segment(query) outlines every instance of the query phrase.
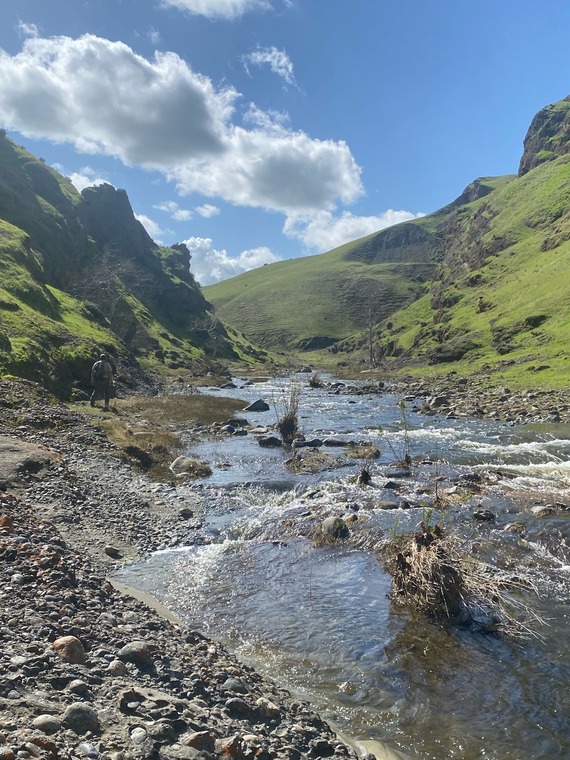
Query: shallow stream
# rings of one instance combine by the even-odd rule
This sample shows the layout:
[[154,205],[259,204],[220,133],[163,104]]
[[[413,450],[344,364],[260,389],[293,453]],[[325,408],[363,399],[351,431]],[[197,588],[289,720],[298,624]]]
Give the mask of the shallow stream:
[[[345,448],[322,448],[331,459],[321,473],[291,473],[284,463],[292,454],[280,449],[262,449],[253,435],[210,440],[193,447],[188,454],[211,463],[213,475],[196,485],[206,505],[207,544],[157,553],[147,561],[121,570],[116,579],[152,594],[193,628],[224,642],[231,651],[311,703],[346,736],[353,738],[381,758],[526,760],[570,758],[570,647],[568,601],[570,594],[570,444],[570,430],[565,426],[513,426],[498,422],[426,417],[400,408],[396,397],[376,394],[351,396],[308,387],[307,378],[301,377],[300,426],[307,438],[334,436],[379,447],[382,455],[367,466],[373,478],[370,487],[359,489],[354,480],[364,462],[347,458]],[[519,592],[520,600],[548,622],[531,624],[536,635],[527,639],[440,626],[389,601],[390,580],[372,546],[400,532],[413,531],[426,516],[463,536],[470,552],[535,586],[536,591]],[[350,545],[316,548],[300,529],[315,510],[324,515],[357,514],[359,529],[373,538],[358,549]],[[271,405],[268,412],[244,414],[252,425],[273,426],[289,392],[289,384],[268,379],[230,392],[249,403],[261,397]],[[480,474],[487,486],[457,496],[462,475]],[[394,463],[408,447],[415,462],[411,477],[404,478]],[[450,495],[445,509],[431,512],[434,492]],[[493,521],[475,521],[474,512],[492,511]]]

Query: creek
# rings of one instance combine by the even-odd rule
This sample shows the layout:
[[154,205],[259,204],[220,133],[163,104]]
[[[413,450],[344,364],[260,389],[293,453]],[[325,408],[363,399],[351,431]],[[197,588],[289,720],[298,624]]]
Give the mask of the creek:
[[[570,637],[568,631],[570,579],[570,429],[565,425],[517,426],[490,420],[449,419],[401,410],[396,397],[385,394],[351,395],[310,388],[305,375],[296,377],[300,389],[299,423],[306,438],[334,436],[379,447],[380,457],[365,462],[373,481],[364,489],[354,481],[364,462],[347,457],[346,448],[321,448],[327,459],[319,472],[293,472],[285,465],[291,451],[260,448],[254,435],[210,439],[190,447],[189,455],[210,463],[213,474],[195,485],[205,509],[204,528],[207,541],[162,552],[116,573],[117,580],[151,594],[192,628],[219,640],[242,659],[310,703],[341,732],[380,758],[529,760],[570,758]],[[528,588],[515,594],[546,623],[530,623],[536,635],[525,638],[468,627],[443,626],[389,600],[391,580],[374,548],[400,533],[411,532],[426,518],[460,535],[471,554],[523,581]],[[261,397],[269,402],[270,411],[244,413],[251,424],[273,426],[289,391],[285,381],[268,379],[227,392],[210,389],[204,392],[235,396],[249,403]],[[316,515],[354,515],[351,530],[360,540],[316,548],[304,528]],[[415,461],[409,476],[393,463],[407,450]],[[435,494],[444,495],[443,508],[433,509]],[[488,512],[494,519],[478,520],[474,515]]]

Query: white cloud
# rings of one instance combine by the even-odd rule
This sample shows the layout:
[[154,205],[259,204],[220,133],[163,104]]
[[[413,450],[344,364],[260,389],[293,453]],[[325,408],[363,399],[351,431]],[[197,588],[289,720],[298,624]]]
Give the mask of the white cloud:
[[220,210],[217,206],[210,204],[203,204],[195,209],[197,213],[201,216],[205,218],[210,218],[216,216],[220,214]]
[[[96,171],[89,166],[85,166],[77,172],[74,172],[68,175],[75,188],[80,192],[87,187],[95,186],[103,184],[110,184],[105,178],[97,177]],[[57,166],[53,167],[61,171]]]
[[272,71],[284,80],[289,85],[297,86],[293,70],[293,64],[288,55],[284,50],[280,50],[275,47],[265,48],[258,47],[256,50],[242,57],[242,61],[249,74],[248,64],[252,64],[258,66],[268,65]]
[[360,171],[346,143],[314,139],[302,132],[267,133],[261,130],[247,130],[235,126],[228,136],[226,153],[176,166],[167,175],[176,182],[181,193],[199,192],[210,197],[219,197],[233,204],[269,209],[286,213],[332,209],[339,198],[344,203],[352,202],[362,194]]
[[147,36],[152,45],[158,45],[161,41],[161,37],[160,32],[153,27],[152,27],[147,31]]
[[289,115],[285,113],[273,110],[260,110],[254,103],[250,103],[243,116],[243,124],[255,129],[256,128],[266,133],[271,133],[275,135],[285,135],[288,131],[287,124],[289,121]]
[[192,211],[188,209],[182,209],[175,201],[166,201],[154,206],[157,209],[168,213],[176,221],[187,221],[191,219],[193,215]]
[[315,252],[324,252],[354,240],[398,223],[422,217],[423,213],[416,214],[403,210],[397,211],[390,209],[375,216],[356,216],[349,212],[345,212],[336,218],[330,212],[319,212],[309,217],[302,215],[291,215],[286,220],[283,230],[286,235],[292,238],[300,240],[307,248]]
[[168,232],[167,230],[163,230],[156,222],[149,217],[143,214],[134,214],[135,218],[142,224],[150,236],[157,244],[162,245],[163,241],[162,239]]
[[223,18],[231,20],[237,18],[250,11],[259,10],[267,10],[272,7],[269,0],[162,0],[163,6],[176,8],[194,15],[200,15],[214,19]]
[[34,38],[39,36],[39,29],[37,25],[32,23],[26,23],[20,20],[19,19],[18,26],[18,30],[19,34],[23,37],[30,37]]
[[113,42],[89,34],[76,39],[66,37],[26,40],[21,53],[12,56],[0,50],[0,117],[7,129],[16,129],[26,135],[73,143],[78,150],[115,156],[126,163],[161,168],[178,162],[223,152],[225,124],[232,112],[237,93],[231,88],[216,91],[209,79],[194,73],[180,57],[173,53],[155,53],[153,61],[148,61],[121,42]]
[[20,54],[12,56],[0,50],[0,124],[29,136],[73,143],[79,151],[116,156],[126,164],[157,168],[177,183],[180,193],[198,192],[209,198],[221,198],[233,204],[269,209],[291,214],[303,211],[333,210],[337,202],[350,203],[362,193],[359,168],[345,142],[314,139],[304,133],[286,129],[284,115],[263,112],[251,105],[247,115],[252,127],[248,129],[230,122],[239,94],[232,88],[216,89],[208,78],[196,73],[175,53],[156,53],[150,62],[124,44],[88,35],[78,38],[27,39]]
[[281,259],[265,246],[243,251],[236,257],[230,256],[225,249],[218,250],[213,247],[213,243],[211,238],[192,237],[184,241],[192,256],[191,269],[197,281],[203,285],[208,285],[259,267],[267,263],[273,263]]

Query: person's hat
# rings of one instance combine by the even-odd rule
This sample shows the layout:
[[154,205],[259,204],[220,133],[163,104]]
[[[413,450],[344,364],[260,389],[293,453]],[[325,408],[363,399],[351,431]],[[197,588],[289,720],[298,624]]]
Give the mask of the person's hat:
[[106,361],[108,358],[108,357],[106,353],[102,353],[100,356],[100,360]]

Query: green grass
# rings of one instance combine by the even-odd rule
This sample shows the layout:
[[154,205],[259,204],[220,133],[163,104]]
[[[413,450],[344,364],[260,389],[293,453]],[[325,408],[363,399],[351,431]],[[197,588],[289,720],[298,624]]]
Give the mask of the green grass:
[[210,307],[189,270],[189,254],[184,248],[160,248],[154,244],[136,221],[125,193],[108,187],[88,189],[82,197],[68,180],[1,133],[0,138],[0,367],[0,371],[36,380],[65,398],[75,387],[88,388],[91,359],[105,347],[139,378],[141,369],[160,374],[201,366],[214,355],[219,359],[265,361],[267,356],[236,331],[230,332],[208,312]]
[[245,334],[253,341],[271,349],[289,351],[303,341],[319,336],[333,340],[345,338],[364,326],[368,304],[371,303],[379,319],[389,314],[399,305],[416,297],[422,284],[417,272],[422,271],[424,280],[430,271],[429,265],[398,263],[369,264],[356,260],[347,260],[346,255],[362,241],[355,241],[325,254],[271,264],[208,287],[204,291],[206,298],[213,303],[219,316]]
[[[439,287],[442,293],[454,292],[459,299],[443,311],[442,322],[437,322],[429,295],[392,317],[393,328],[389,331],[385,326],[380,341],[385,345],[395,339],[405,352],[409,365],[422,363],[422,373],[435,347],[441,343],[472,339],[478,344],[459,361],[432,366],[428,371],[433,373],[485,371],[497,372],[513,386],[543,385],[550,387],[565,387],[570,381],[570,371],[566,357],[570,318],[570,159],[565,156],[542,165],[477,202],[491,221],[483,235],[473,240],[473,246],[503,239],[508,243],[505,248],[483,260],[480,267],[461,269],[457,260],[446,262],[453,281]],[[457,252],[465,254],[475,217],[475,208],[471,208],[462,222],[463,248]],[[438,327],[446,333],[442,342],[437,339]]]

